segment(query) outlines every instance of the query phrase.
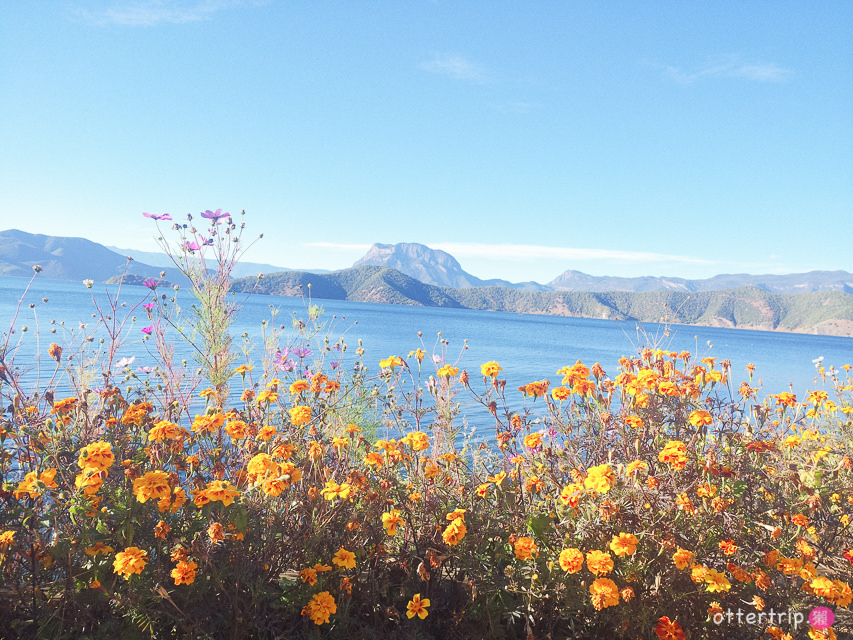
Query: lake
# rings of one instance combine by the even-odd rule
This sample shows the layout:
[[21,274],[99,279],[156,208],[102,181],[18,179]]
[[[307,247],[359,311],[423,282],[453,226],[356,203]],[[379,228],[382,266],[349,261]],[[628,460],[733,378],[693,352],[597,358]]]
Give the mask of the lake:
[[[639,347],[658,345],[662,348],[731,360],[733,390],[746,378],[745,364],[756,364],[755,381],[762,380],[764,394],[792,390],[802,399],[806,391],[815,388],[815,360],[822,358],[825,365],[853,364],[853,338],[676,325],[670,327],[668,336],[661,325],[621,321],[572,318],[324,300],[313,301],[324,309],[323,318],[333,326],[332,341],[343,331],[349,348],[343,366],[351,366],[358,339],[362,339],[367,366],[378,372],[378,361],[390,355],[406,355],[422,345],[417,332],[422,332],[424,348],[433,353],[439,331],[448,342],[446,362],[468,369],[477,380],[480,364],[493,360],[500,363],[509,389],[547,377],[556,385],[559,381],[556,370],[580,360],[589,366],[598,361],[612,378],[616,375],[618,358],[635,355]],[[9,341],[13,345],[22,338],[18,360],[20,366],[36,349],[36,326],[40,329],[42,349],[50,342],[63,343],[62,332],[83,323],[92,323],[93,297],[103,305],[107,291],[114,296],[117,286],[97,284],[90,291],[81,283],[37,279],[21,308],[17,331]],[[280,308],[279,322],[290,328],[292,313],[306,317],[306,303],[300,298],[255,295],[245,300],[233,330],[236,345],[242,332],[259,337],[261,320],[270,318],[270,304]],[[0,276],[0,331],[6,332],[28,279]],[[153,366],[157,363],[142,344],[140,329],[148,324],[140,307],[135,325],[128,331],[128,341],[119,356],[136,357],[132,367]],[[144,287],[124,286],[121,297],[130,307],[152,296]],[[49,335],[50,319],[66,322],[56,335]],[[184,307],[190,305],[189,292],[180,292]],[[29,330],[24,334],[20,330],[25,324]],[[462,352],[465,339],[469,348]]]

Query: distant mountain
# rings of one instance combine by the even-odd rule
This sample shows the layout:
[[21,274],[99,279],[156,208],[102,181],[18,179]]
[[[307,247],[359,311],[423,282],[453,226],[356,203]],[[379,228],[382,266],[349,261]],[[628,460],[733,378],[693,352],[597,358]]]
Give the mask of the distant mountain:
[[687,292],[710,291],[748,286],[756,287],[772,293],[791,294],[818,291],[837,291],[853,293],[853,274],[843,271],[815,271],[799,274],[777,275],[724,274],[705,279],[690,280],[672,277],[640,277],[626,278],[588,275],[579,271],[568,270],[547,284],[550,289],[558,291],[582,291],[595,292],[618,291],[682,291]]
[[390,267],[423,283],[438,286],[460,288],[498,286],[521,290],[546,291],[551,289],[535,282],[513,283],[499,279],[483,280],[465,271],[454,257],[445,251],[432,249],[424,245],[416,243],[398,243],[394,245],[375,243],[365,255],[353,264],[354,268],[368,265]]
[[799,294],[775,294],[753,287],[700,292],[666,291],[626,292],[549,292],[521,291],[503,287],[447,288],[426,284],[388,267],[362,266],[320,275],[301,272],[289,272],[272,274],[259,281],[255,278],[242,278],[233,283],[234,290],[285,296],[307,295],[309,285],[312,298],[458,308],[646,322],[660,322],[836,335],[853,337],[853,295],[838,291],[814,292]]
[[[168,256],[162,252],[153,252],[119,248],[112,246],[107,246],[107,248],[122,255],[126,255],[150,265],[166,267],[173,267],[173,264]],[[259,273],[271,273],[294,270],[292,268],[282,267],[264,263],[259,263],[244,261],[239,261],[232,272],[233,277],[255,276]],[[328,273],[328,270],[312,270],[307,271],[311,273]]]
[[133,260],[128,264],[127,256],[114,252],[99,244],[83,238],[60,237],[29,233],[13,229],[0,232],[0,275],[28,277],[33,273],[33,266],[39,265],[43,268],[42,277],[49,279],[68,280],[93,280],[101,283],[125,273],[137,276],[159,278],[161,271],[166,271],[166,278],[173,282],[182,283],[186,280],[178,270],[153,266]]

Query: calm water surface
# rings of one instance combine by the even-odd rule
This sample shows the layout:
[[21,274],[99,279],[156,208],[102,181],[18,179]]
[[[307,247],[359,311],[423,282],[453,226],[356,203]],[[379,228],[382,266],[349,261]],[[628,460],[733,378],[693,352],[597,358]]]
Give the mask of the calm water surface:
[[[362,340],[367,365],[377,372],[379,360],[393,354],[404,356],[422,345],[417,332],[422,332],[423,346],[431,353],[442,352],[436,344],[438,333],[449,342],[445,360],[468,369],[475,380],[481,363],[491,360],[499,361],[510,388],[545,377],[558,384],[557,369],[581,359],[587,366],[599,361],[611,377],[616,376],[619,357],[635,355],[639,347],[656,345],[672,350],[686,350],[701,356],[709,355],[732,361],[733,388],[746,379],[745,364],[754,363],[765,394],[793,389],[798,396],[815,387],[815,360],[821,357],[826,365],[853,364],[853,338],[672,325],[668,337],[660,325],[598,320],[322,300],[315,300],[324,310],[323,318],[330,324],[332,341],[344,331],[349,349],[341,366],[351,366],[358,339]],[[10,345],[21,344],[18,363],[36,351],[37,327],[43,350],[49,341],[62,342],[62,333],[71,327],[79,332],[79,323],[92,323],[93,299],[105,305],[107,292],[115,296],[116,286],[95,285],[92,290],[77,282],[37,280],[21,307],[17,323],[18,331],[10,337]],[[257,295],[245,300],[232,333],[259,337],[261,320],[270,318],[270,304],[280,309],[278,322],[290,327],[292,314],[305,318],[306,306],[302,299]],[[0,331],[7,331],[27,280],[3,276],[0,280]],[[119,356],[136,356],[132,367],[153,366],[157,363],[142,344],[140,328],[147,325],[144,311],[138,307],[136,324],[128,324],[128,339]],[[120,298],[130,307],[152,297],[145,287],[124,286]],[[56,335],[49,335],[50,319],[66,322]],[[189,293],[180,292],[185,306],[190,306]],[[25,324],[29,330],[24,334],[20,330]]]

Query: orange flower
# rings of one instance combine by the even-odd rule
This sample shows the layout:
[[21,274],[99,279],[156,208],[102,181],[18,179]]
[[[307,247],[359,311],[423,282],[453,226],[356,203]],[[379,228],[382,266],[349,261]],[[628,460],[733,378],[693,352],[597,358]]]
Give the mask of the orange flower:
[[171,488],[169,484],[169,474],[163,471],[149,471],[143,476],[133,481],[133,492],[139,502],[144,503],[149,499],[154,499],[158,500],[169,497],[171,493]]
[[666,616],[660,618],[658,623],[654,629],[660,640],[685,640],[686,636],[682,628],[678,622],[671,620]]
[[582,568],[584,560],[583,552],[575,548],[571,548],[562,550],[559,556],[559,566],[565,571],[569,573],[576,573]]
[[356,565],[355,558],[355,554],[341,547],[332,559],[333,564],[344,569],[354,569]]
[[115,457],[112,452],[111,444],[106,442],[100,441],[88,445],[80,452],[78,460],[78,465],[81,469],[92,468],[100,470],[106,470],[115,462]]
[[291,421],[294,426],[300,426],[311,421],[311,411],[310,407],[304,406],[296,406],[289,410]]
[[694,410],[688,418],[689,423],[696,427],[705,426],[709,425],[713,422],[713,418],[709,412],[702,410]]
[[177,565],[171,572],[171,576],[174,580],[176,585],[184,584],[188,585],[193,583],[195,579],[197,566],[196,562],[189,560],[191,561],[180,561]]
[[687,462],[686,451],[686,445],[682,442],[675,440],[668,442],[664,449],[660,452],[658,457],[659,461],[669,464],[672,470],[683,470]]
[[502,367],[498,363],[493,361],[489,361],[481,365],[481,373],[483,377],[487,377],[496,378],[501,371],[502,371]]
[[514,544],[514,549],[517,560],[527,560],[531,559],[535,556],[538,556],[538,548],[533,539],[529,537],[519,537]]
[[718,542],[718,547],[722,550],[725,555],[733,555],[737,552],[738,548],[733,539],[725,539]]
[[420,594],[415,594],[409,602],[407,606],[407,617],[410,619],[416,615],[421,619],[425,619],[428,614],[427,608],[430,606],[430,599],[421,599]]
[[216,544],[224,540],[224,529],[222,523],[216,523],[211,524],[207,532],[212,544]]
[[587,490],[603,494],[608,492],[615,481],[615,476],[613,470],[608,464],[605,463],[600,465],[592,467],[588,470],[588,474],[584,481],[584,485]]
[[607,578],[597,578],[590,586],[591,599],[593,605],[596,610],[600,610],[607,607],[618,605],[619,601],[619,592],[618,588],[614,582]]
[[311,600],[302,611],[302,615],[306,615],[311,618],[314,623],[319,626],[330,621],[330,615],[336,613],[337,607],[334,599],[327,590],[313,596]]
[[468,531],[462,517],[453,519],[443,532],[443,539],[448,545],[453,546],[459,544]]
[[114,572],[123,576],[127,580],[134,574],[140,574],[147,563],[147,552],[136,547],[127,547],[124,551],[117,553],[113,564],[114,568]]
[[590,571],[597,575],[605,575],[611,572],[615,566],[609,553],[596,550],[592,550],[587,553],[586,558],[587,566]]
[[679,548],[673,555],[673,561],[677,568],[682,570],[687,568],[693,562],[694,554],[687,550]]
[[542,435],[538,433],[533,433],[528,435],[524,439],[524,443],[525,447],[532,449],[539,447],[542,443]]
[[613,536],[610,545],[611,550],[618,556],[632,555],[636,551],[636,547],[638,540],[633,534],[621,533],[617,536]]
[[388,536],[392,536],[396,535],[398,525],[399,526],[404,526],[404,522],[400,515],[401,511],[398,509],[392,509],[391,511],[382,514],[382,522]]

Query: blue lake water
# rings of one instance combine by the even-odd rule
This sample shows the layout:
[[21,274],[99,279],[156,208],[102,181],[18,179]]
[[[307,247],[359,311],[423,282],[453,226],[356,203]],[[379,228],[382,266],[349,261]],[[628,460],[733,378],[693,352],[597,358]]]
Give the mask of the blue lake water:
[[[365,350],[365,363],[376,372],[379,360],[393,354],[405,356],[422,345],[417,333],[421,331],[426,351],[440,353],[436,346],[438,331],[448,341],[446,361],[471,371],[473,380],[479,373],[479,365],[493,359],[501,364],[509,389],[545,377],[558,384],[557,369],[580,360],[588,365],[599,361],[610,376],[616,376],[619,357],[636,355],[638,348],[658,345],[663,348],[731,360],[733,389],[746,378],[745,364],[756,364],[755,381],[762,380],[764,394],[792,390],[799,396],[816,387],[814,361],[822,357],[825,365],[853,364],[853,338],[673,325],[666,337],[662,325],[585,319],[324,300],[313,301],[324,309],[323,318],[332,326],[331,341],[344,332],[349,349],[341,366],[351,366],[359,338]],[[71,327],[79,333],[79,322],[92,324],[93,296],[103,305],[107,292],[114,296],[118,287],[96,284],[90,291],[81,283],[37,279],[21,307],[14,335],[8,337],[13,348],[21,339],[18,363],[36,350],[37,327],[42,351],[49,342],[63,343],[63,333]],[[300,298],[255,295],[244,301],[232,333],[236,338],[244,332],[257,339],[261,321],[270,317],[270,304],[280,308],[279,322],[290,328],[292,315],[306,317],[306,303]],[[0,280],[0,332],[7,331],[28,280],[4,276]],[[128,340],[118,356],[136,356],[132,367],[153,366],[157,363],[142,344],[140,329],[147,324],[144,311],[138,307],[136,323],[127,327]],[[152,297],[144,287],[124,286],[121,297],[129,307]],[[50,319],[66,322],[54,335],[50,334]],[[191,303],[189,293],[181,292],[179,300],[187,308]],[[465,339],[469,348],[462,352]]]

